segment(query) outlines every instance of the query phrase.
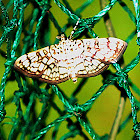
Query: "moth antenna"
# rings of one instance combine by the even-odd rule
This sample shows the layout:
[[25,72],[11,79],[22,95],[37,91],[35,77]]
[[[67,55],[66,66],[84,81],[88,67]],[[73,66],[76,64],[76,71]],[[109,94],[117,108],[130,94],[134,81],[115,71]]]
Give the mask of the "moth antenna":
[[73,35],[79,23],[80,19],[79,17],[70,35],[69,39],[71,40],[73,37]]

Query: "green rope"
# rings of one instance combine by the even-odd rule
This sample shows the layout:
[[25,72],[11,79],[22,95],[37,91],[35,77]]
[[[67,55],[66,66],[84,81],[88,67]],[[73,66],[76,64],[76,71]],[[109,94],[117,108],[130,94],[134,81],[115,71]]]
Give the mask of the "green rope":
[[[104,17],[105,23],[107,16],[110,21],[109,14],[114,6],[118,3],[118,6],[122,8],[126,14],[134,24],[135,28],[130,30],[130,31],[126,38],[126,42],[128,43],[137,35],[137,44],[140,45],[140,6],[138,0],[132,0],[135,11],[131,10],[128,4],[122,0],[110,0],[108,4],[100,11],[95,14],[93,12],[91,17],[82,18],[82,12],[92,4],[95,0],[87,0],[83,3],[79,2],[81,6],[80,6],[74,11],[69,1],[65,0],[61,2],[57,0],[52,1],[68,18],[67,22],[62,28],[59,24],[62,19],[57,19],[57,15],[54,14],[52,9],[54,5],[51,2],[51,0],[34,0],[30,1],[18,0],[10,0],[5,3],[5,1],[0,0],[0,7],[1,11],[0,20],[0,28],[1,32],[0,43],[0,56],[7,59],[4,64],[5,70],[1,78],[0,93],[0,120],[1,124],[0,139],[6,139],[4,133],[4,125],[12,125],[11,129],[8,134],[8,140],[17,139],[20,135],[20,139],[24,140],[28,137],[30,139],[45,139],[45,133],[47,136],[49,130],[54,127],[51,137],[54,139],[58,139],[58,137],[62,123],[66,121],[68,131],[61,136],[60,140],[71,138],[74,138],[78,135],[85,139],[92,139],[101,140],[110,139],[111,134],[107,134],[100,136],[96,131],[96,127],[91,125],[94,120],[87,117],[89,110],[94,107],[93,105],[102,94],[110,85],[114,85],[121,93],[120,97],[129,99],[131,106],[131,111],[122,122],[117,129],[117,136],[124,129],[131,119],[133,120],[133,130],[135,134],[134,136],[136,139],[140,139],[140,123],[138,122],[137,113],[140,109],[140,101],[134,97],[131,91],[131,89],[140,97],[140,90],[134,83],[129,75],[130,72],[139,64],[140,56],[140,52],[137,52],[136,57],[131,60],[131,62],[123,67],[119,62],[112,65],[117,71],[113,73],[111,70],[106,71],[102,74],[103,80],[102,86],[96,91],[92,95],[89,100],[82,104],[78,104],[78,99],[77,95],[82,91],[88,81],[88,78],[81,79],[74,90],[72,91],[71,96],[67,95],[66,91],[61,89],[59,85],[55,85],[43,84],[35,79],[33,82],[24,76],[15,71],[13,67],[16,58],[32,50],[36,50],[40,47],[45,47],[46,43],[48,45],[52,44],[50,41],[50,36],[51,32],[50,23],[52,22],[58,35],[66,34],[67,29],[76,24],[79,19],[79,23],[72,37],[77,37],[78,39],[84,35],[87,37],[97,37],[99,33],[93,29]],[[14,91],[13,98],[13,102],[15,105],[14,116],[7,117],[5,113],[10,114],[6,108],[8,104],[12,104],[11,100],[7,101],[6,86],[8,87],[8,83],[12,85],[13,81],[17,83],[18,89]],[[52,108],[58,115],[58,117],[54,116],[55,118],[52,122],[48,122]],[[55,100],[56,96],[64,106],[63,109]],[[32,7],[32,11],[26,19],[28,7]],[[36,107],[38,105],[38,101],[41,105],[40,112],[37,112]],[[56,39],[53,44],[58,43],[58,39]],[[6,44],[6,49],[2,49],[4,44]],[[14,10],[11,15],[10,10]],[[7,118],[11,120],[8,122]],[[115,30],[115,26],[114,29],[109,30]],[[96,6],[92,8],[96,8]],[[85,93],[85,95],[89,93]],[[115,130],[111,130],[111,132]]]
[[134,8],[135,6],[136,20],[137,34],[137,44],[140,45],[140,10],[139,1],[137,0],[133,0]]

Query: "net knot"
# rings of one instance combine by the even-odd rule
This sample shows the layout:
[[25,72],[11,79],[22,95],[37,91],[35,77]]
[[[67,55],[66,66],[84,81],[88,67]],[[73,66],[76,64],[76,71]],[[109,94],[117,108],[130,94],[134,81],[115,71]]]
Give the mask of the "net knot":
[[7,67],[8,66],[12,66],[17,58],[17,57],[12,58],[14,59],[10,59],[6,61],[4,65]]
[[10,22],[7,22],[9,23],[4,26],[3,27],[3,28],[7,33],[13,30],[14,30],[15,26],[17,26],[17,19],[14,19],[10,20]]
[[88,28],[87,20],[85,19],[81,19],[79,22],[79,26],[82,27]]
[[80,27],[84,27],[85,29],[88,28],[94,27],[92,18],[87,18],[85,19],[80,19],[78,26]]
[[140,122],[137,122],[137,123],[133,125],[133,129],[135,133],[135,138],[137,138],[135,139],[140,138]]
[[5,111],[2,107],[0,110],[0,121],[1,123],[4,119],[6,114],[6,109]]
[[118,82],[120,87],[124,87],[124,84],[127,83],[128,76],[127,73],[126,73],[122,71],[120,71],[116,72],[117,77],[116,78],[116,79]]
[[[13,97],[20,98],[24,96],[26,94],[24,92],[20,91],[15,91],[14,94],[15,96]],[[13,102],[15,99],[16,98],[14,98]]]
[[77,116],[81,116],[82,113],[81,112],[82,108],[81,110],[81,107],[77,104],[75,105],[71,108],[67,109],[68,112],[71,113],[77,117]]
[[40,1],[38,0],[35,2],[37,2],[41,9],[45,9],[44,8],[48,10],[52,7],[49,3],[48,1],[44,0]]

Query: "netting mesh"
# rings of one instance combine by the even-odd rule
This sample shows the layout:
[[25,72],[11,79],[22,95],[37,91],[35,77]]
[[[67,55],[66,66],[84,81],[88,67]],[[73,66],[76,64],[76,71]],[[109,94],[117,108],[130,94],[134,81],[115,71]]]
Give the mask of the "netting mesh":
[[[28,52],[52,44],[50,43],[51,37],[51,24],[52,22],[58,35],[66,32],[68,28],[70,31],[80,17],[80,20],[77,29],[73,35],[74,39],[84,37],[89,38],[94,38],[98,36],[98,32],[94,32],[95,25],[99,23],[100,19],[104,18],[104,23],[107,30],[108,36],[116,36],[109,14],[113,7],[117,4],[124,9],[124,13],[127,13],[135,27],[131,34],[127,34],[125,40],[128,44],[137,34],[137,44],[133,47],[139,47],[136,45],[140,45],[140,8],[138,0],[132,0],[131,4],[133,4],[135,11],[135,13],[131,10],[125,1],[119,0],[111,0],[106,2],[106,0],[100,0],[100,5],[102,9],[98,14],[92,14],[94,17],[82,18],[81,13],[90,6],[93,0],[85,0],[84,2],[80,1],[77,3],[81,6],[75,10],[71,6],[69,1],[63,0],[62,4],[59,0],[50,1],[50,0],[35,0],[30,1],[16,0],[10,0],[8,1],[0,1],[1,14],[0,18],[1,36],[0,40],[1,70],[1,80],[0,95],[1,99],[0,108],[0,119],[1,123],[0,132],[0,139],[23,139],[27,138],[32,139],[46,138],[50,139],[65,139],[72,138],[79,139],[75,136],[80,135],[80,139],[115,139],[120,132],[124,130],[131,117],[133,121],[133,125],[134,137],[132,138],[140,139],[140,124],[137,119],[137,112],[139,111],[140,105],[139,99],[140,91],[138,87],[132,81],[129,76],[129,72],[133,70],[139,62],[140,54],[138,51],[136,56],[129,64],[125,65],[123,57],[118,63],[113,64],[113,66],[116,70],[115,72],[110,70],[105,71],[102,75],[103,79],[102,85],[93,95],[89,100],[82,104],[78,104],[78,95],[86,85],[88,78],[81,79],[76,85],[76,88],[68,96],[65,90],[61,90],[60,86],[55,85],[43,84],[37,80],[32,80],[20,74],[14,70],[13,65],[16,59],[16,56],[20,56]],[[118,106],[118,110],[110,133],[100,136],[93,127],[87,116],[87,114],[92,107],[93,109],[93,104],[97,99],[110,85],[114,85],[120,93],[120,102]],[[61,15],[55,15],[50,11],[54,7],[62,10],[64,14],[68,16],[67,23],[66,22],[62,28],[58,23],[62,20]],[[131,112],[120,125],[120,122],[126,100],[127,97],[129,99],[131,106]],[[58,113],[54,116],[54,120],[51,122],[47,121],[52,108]],[[63,130],[61,126],[61,122],[66,122],[67,131]],[[7,99],[5,96],[10,90],[15,93]],[[12,104],[15,103],[14,109],[8,109],[7,106]],[[63,135],[58,138],[58,132],[64,131]],[[61,107],[60,107],[55,100],[56,96],[59,103],[60,101]],[[136,98],[134,97],[131,91],[132,90],[136,93]],[[13,82],[19,87],[14,89]],[[8,92],[4,92],[6,87],[10,89]],[[40,102],[40,110],[36,109]],[[47,133],[53,127],[51,134]],[[2,69],[4,60],[5,70]],[[11,128],[5,130],[5,125],[8,125],[7,128]],[[53,44],[58,42],[57,38]],[[88,92],[84,90],[86,96]],[[55,5],[49,4],[55,2]],[[71,117],[75,116],[75,120]],[[62,108],[63,104],[65,108]],[[93,87],[96,86],[91,84]],[[28,12],[30,13],[28,17]],[[7,120],[8,117],[10,121]]]

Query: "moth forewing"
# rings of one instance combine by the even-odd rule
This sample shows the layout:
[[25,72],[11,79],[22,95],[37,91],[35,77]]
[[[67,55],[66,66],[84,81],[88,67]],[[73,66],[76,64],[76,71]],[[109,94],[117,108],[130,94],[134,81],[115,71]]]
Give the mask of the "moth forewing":
[[[33,54],[36,52],[32,52],[24,55],[23,55],[16,60],[14,66],[14,68],[25,75],[29,77],[40,77],[40,76],[42,73],[43,72],[38,69],[42,69],[40,66],[40,62],[39,64],[37,60],[38,60],[36,55]],[[29,57],[30,55],[31,57],[31,58]]]
[[69,79],[68,74],[67,74],[66,69],[64,74],[64,69],[63,72],[60,65],[59,67],[59,61],[56,60],[52,57],[50,57],[51,55],[49,51],[47,51],[48,46],[39,50],[28,53],[20,57],[15,61],[14,68],[25,75],[32,78],[36,78],[43,82],[46,82],[52,84],[57,84],[65,81]]
[[[115,63],[120,59],[122,55],[125,51],[127,47],[127,43],[126,42],[122,40],[117,38],[110,37],[105,39],[107,39],[107,42],[105,42],[103,41],[102,43],[102,38],[99,39],[99,47],[100,51],[99,52],[104,55],[104,59],[103,60],[110,63]],[[104,47],[101,46],[104,45]]]

